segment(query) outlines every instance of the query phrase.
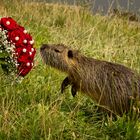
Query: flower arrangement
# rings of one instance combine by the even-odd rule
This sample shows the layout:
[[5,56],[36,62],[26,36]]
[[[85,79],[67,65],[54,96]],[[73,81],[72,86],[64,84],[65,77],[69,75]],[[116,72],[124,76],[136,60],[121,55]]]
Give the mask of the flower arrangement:
[[34,65],[34,59],[36,52],[35,48],[33,47],[34,41],[31,36],[23,26],[18,25],[16,21],[10,17],[4,17],[0,19],[0,63],[2,68],[5,73],[23,77],[27,75],[30,71]]

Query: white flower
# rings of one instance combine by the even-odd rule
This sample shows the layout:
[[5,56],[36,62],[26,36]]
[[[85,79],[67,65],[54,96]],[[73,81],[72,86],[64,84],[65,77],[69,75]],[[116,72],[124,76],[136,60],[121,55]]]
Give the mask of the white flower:
[[33,45],[34,44],[34,40],[29,41],[30,44]]
[[22,32],[26,34],[27,32],[27,30],[25,30]]
[[32,54],[32,52],[29,52],[30,57]]
[[29,61],[27,64],[26,62],[26,66],[30,66],[30,65]]
[[15,40],[18,41],[19,39],[18,35],[16,38],[15,36]]
[[24,47],[22,51],[25,53],[27,51]]
[[31,48],[31,52],[34,52],[34,48]]
[[26,44],[27,42],[26,38],[24,41],[23,39],[23,43]]
[[6,21],[6,24],[9,25],[10,25],[10,21]]

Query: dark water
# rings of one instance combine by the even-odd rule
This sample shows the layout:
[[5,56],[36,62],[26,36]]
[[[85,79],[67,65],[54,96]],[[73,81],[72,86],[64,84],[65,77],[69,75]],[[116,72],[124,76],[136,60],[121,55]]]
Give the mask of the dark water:
[[92,6],[92,10],[95,12],[103,12],[101,13],[105,14],[111,9],[118,9],[126,11],[132,12],[136,14],[139,14],[140,16],[140,0],[95,0]]
[[103,15],[107,14],[107,12],[111,9],[120,9],[126,11],[132,12],[136,14],[140,15],[140,0],[35,0],[39,2],[41,1],[46,2],[54,2],[65,3],[73,5],[77,5],[81,3],[86,5],[86,4],[90,6],[94,14],[95,13],[99,12],[102,13]]

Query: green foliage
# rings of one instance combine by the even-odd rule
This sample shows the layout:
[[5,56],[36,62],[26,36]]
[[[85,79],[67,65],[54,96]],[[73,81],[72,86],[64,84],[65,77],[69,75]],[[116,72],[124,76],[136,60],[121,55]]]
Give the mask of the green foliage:
[[118,120],[113,122],[111,122],[107,124],[106,123],[105,129],[106,127],[105,132],[108,138],[108,139],[112,140],[110,139],[123,140],[139,140],[140,138],[140,134],[138,130],[138,128],[136,124],[137,121],[134,121],[133,119],[133,121],[125,117],[121,118],[118,118]]
[[39,49],[42,43],[63,43],[77,49],[87,56],[123,64],[139,72],[140,64],[139,58],[140,50],[140,33],[139,35],[140,30],[139,23],[131,22],[124,19],[123,20],[116,17],[104,17],[97,15],[93,15],[82,7],[71,6],[55,4],[36,3],[34,2],[30,3],[20,0],[2,0],[0,3],[1,7],[0,12],[0,16],[11,16],[23,26],[30,31],[35,41],[35,47],[37,48],[36,65],[34,69],[29,73],[21,83],[17,84],[16,82],[12,81],[5,75],[0,68],[0,139],[3,140],[79,140],[136,140],[140,139],[140,124],[138,119],[130,119],[126,116],[120,117],[113,119],[102,112],[99,112],[94,102],[86,96],[80,93],[74,98],[71,95],[69,87],[63,95],[60,92],[60,84],[66,75],[45,65],[42,61],[39,53]]

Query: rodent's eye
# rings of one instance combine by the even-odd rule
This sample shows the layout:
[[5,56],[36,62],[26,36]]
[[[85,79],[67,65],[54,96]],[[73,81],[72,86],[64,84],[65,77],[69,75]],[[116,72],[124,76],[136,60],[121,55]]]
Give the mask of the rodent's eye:
[[73,51],[71,50],[68,51],[68,56],[69,58],[73,58]]
[[57,49],[54,49],[55,52],[59,53],[61,52]]

